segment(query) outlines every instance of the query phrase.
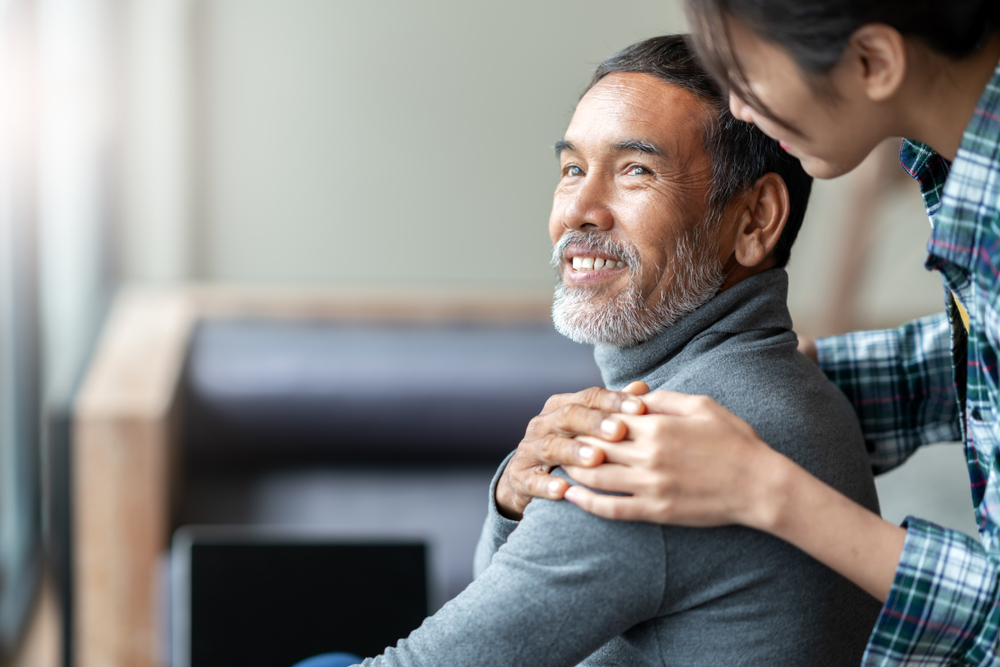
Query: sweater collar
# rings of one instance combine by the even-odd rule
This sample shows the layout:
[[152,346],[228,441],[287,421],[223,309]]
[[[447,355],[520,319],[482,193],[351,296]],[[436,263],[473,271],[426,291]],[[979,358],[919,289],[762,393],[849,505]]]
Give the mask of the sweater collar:
[[792,324],[787,308],[788,277],[784,269],[771,269],[751,277],[726,290],[652,339],[628,348],[619,348],[602,344],[595,345],[595,358],[606,386],[613,390],[620,390],[630,382],[644,377],[657,368],[667,363],[694,339],[708,333],[732,336],[762,329],[773,330],[778,329],[791,330]]

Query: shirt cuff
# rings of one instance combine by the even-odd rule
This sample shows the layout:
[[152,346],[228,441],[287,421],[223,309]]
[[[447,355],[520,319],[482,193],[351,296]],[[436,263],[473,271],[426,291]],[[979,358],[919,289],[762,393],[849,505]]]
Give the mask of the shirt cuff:
[[1000,623],[997,564],[976,540],[957,531],[951,530],[909,516],[902,526],[907,527],[907,535],[891,589],[869,641],[863,662],[864,666],[892,666],[909,664],[932,665],[995,665],[998,631]]

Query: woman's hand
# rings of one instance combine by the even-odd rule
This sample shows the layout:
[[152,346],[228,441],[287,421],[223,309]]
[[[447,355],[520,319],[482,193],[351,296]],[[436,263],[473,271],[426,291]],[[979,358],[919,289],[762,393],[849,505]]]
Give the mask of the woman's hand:
[[[638,396],[648,393],[649,389],[643,382],[633,382],[622,392],[613,392],[597,386],[574,394],[555,395],[547,401],[541,413],[530,421],[525,435],[498,483],[496,493],[497,506],[501,515],[518,521],[533,496],[557,500],[562,498],[569,485],[565,480],[549,474],[554,466],[574,465],[580,468],[599,465],[604,459],[603,448],[606,443],[620,440],[628,433],[622,418],[626,414],[637,415],[645,412],[645,406]],[[575,439],[575,436],[599,435],[603,439],[585,443]]]
[[638,416],[620,415],[629,432],[628,442],[607,443],[588,437],[577,438],[581,443],[603,447],[605,465],[594,467],[565,466],[569,475],[582,484],[603,490],[631,494],[627,496],[602,495],[581,487],[572,487],[564,497],[589,512],[606,518],[646,521],[694,526],[710,526],[736,523],[758,527],[768,521],[767,487],[785,458],[762,441],[753,428],[708,397],[658,391],[643,397],[649,414]]
[[815,338],[799,337],[798,342],[797,350],[815,363],[818,363],[818,355]]
[[606,496],[573,485],[563,496],[589,512],[610,519],[636,520],[691,526],[738,524],[762,530],[794,545],[883,601],[889,592],[907,533],[830,487],[762,441],[752,427],[707,397],[657,391],[642,398],[650,414],[618,417],[628,427],[629,441],[606,443],[590,437],[578,437],[579,442],[602,446],[606,463],[596,468],[565,466],[568,473],[583,485],[632,495]]

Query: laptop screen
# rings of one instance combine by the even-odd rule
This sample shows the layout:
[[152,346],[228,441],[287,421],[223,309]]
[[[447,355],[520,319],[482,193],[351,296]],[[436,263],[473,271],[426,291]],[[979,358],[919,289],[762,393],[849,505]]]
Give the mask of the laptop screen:
[[175,539],[172,569],[174,607],[173,650],[175,667],[216,667],[223,664],[238,664],[244,667],[286,667],[318,653],[344,651],[367,657],[379,654],[415,629],[427,615],[426,547],[418,543],[366,543],[294,538],[251,531],[242,535],[238,532],[202,530],[185,532]]

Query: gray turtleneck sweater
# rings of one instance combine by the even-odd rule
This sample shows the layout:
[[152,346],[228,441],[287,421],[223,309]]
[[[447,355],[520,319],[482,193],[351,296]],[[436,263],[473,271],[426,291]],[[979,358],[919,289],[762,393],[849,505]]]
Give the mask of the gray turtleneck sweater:
[[[881,605],[861,590],[790,545],[761,532],[737,526],[697,529],[599,519],[564,501],[532,500],[518,524],[498,515],[493,500],[497,474],[490,489],[488,518],[476,553],[476,581],[396,646],[363,665],[566,666],[698,665],[812,667],[858,665]],[[753,426],[764,440],[827,483],[876,512],[877,499],[858,422],[848,402],[811,362],[798,353],[786,304],[787,274],[779,269],[759,274],[724,292],[654,339],[627,350],[598,345],[595,355],[607,386],[616,390],[635,380],[644,380],[651,388],[709,395]]]

